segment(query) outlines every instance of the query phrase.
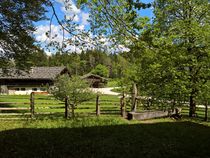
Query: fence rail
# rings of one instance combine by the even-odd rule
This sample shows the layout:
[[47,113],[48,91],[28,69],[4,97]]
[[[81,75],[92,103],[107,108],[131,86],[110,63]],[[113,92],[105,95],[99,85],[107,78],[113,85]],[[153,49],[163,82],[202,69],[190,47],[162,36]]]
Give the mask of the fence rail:
[[[44,115],[53,114],[51,115],[58,114],[55,116],[64,117],[69,117],[71,107],[69,103],[56,100],[53,96],[43,94],[35,93],[31,93],[30,97],[26,98],[24,95],[22,101],[21,98],[23,97],[18,96],[14,96],[18,101],[14,102],[10,100],[13,96],[9,96],[5,95],[0,97],[0,116],[6,116],[8,115],[15,116],[16,114],[22,116],[30,116],[30,118],[37,117]],[[93,114],[98,116],[106,114],[111,115],[120,115],[123,117],[127,117],[127,111],[130,111],[132,108],[132,101],[131,97],[128,97],[123,93],[121,99],[117,96],[110,97],[104,96],[99,96],[83,103],[74,109],[77,114],[87,114],[93,115]],[[135,100],[136,100],[137,112],[140,112],[152,110],[167,110],[173,106],[177,106],[180,104],[182,107],[182,114],[184,115],[188,114],[189,110],[188,102],[184,101],[164,100],[159,99],[154,100],[147,98],[137,96]],[[206,106],[207,105],[197,105],[197,116],[204,118],[210,118],[208,115],[208,109],[210,105]],[[31,100],[28,103],[27,100]]]
[[11,104],[28,104],[29,106],[30,102],[0,102],[0,105]]
[[[6,95],[0,96],[0,119],[3,118],[1,117],[6,118],[6,116],[25,116],[29,118],[48,117],[48,116],[57,117],[69,117],[71,112],[70,113],[71,108],[70,103],[67,107],[67,103],[65,102],[60,101],[56,100],[53,96],[49,95],[42,94],[36,93],[31,93],[31,95],[27,97],[25,96],[15,96]],[[120,100],[121,99],[116,96],[97,96],[97,97],[83,103],[82,103],[76,107],[75,108],[76,115],[98,115],[96,116],[105,115],[120,115]],[[29,100],[28,102],[26,101]]]
[[3,111],[8,110],[6,111],[11,110],[30,110],[32,108],[23,108],[20,107],[16,108],[0,108],[0,111]]
[[[179,107],[183,110],[180,112],[184,115],[189,116],[189,112],[190,104],[188,100],[178,100],[167,98],[163,98],[159,99],[148,97],[142,97],[138,96],[137,95],[136,100],[137,111],[142,112],[142,111],[155,110],[163,110],[174,109],[175,107]],[[196,117],[198,117],[204,119],[206,122],[209,118],[210,120],[210,116],[208,114],[208,110],[210,107],[210,106],[208,103],[208,101],[200,101],[196,107]],[[130,97],[126,98],[128,99],[132,98]]]

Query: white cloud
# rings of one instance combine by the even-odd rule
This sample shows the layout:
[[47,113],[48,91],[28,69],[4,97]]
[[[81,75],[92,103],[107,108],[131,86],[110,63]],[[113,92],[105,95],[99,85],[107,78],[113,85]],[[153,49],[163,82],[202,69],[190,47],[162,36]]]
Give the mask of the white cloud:
[[80,20],[79,21],[79,16],[77,15],[66,15],[66,20],[73,20],[73,22],[79,22]]
[[55,0],[59,3],[64,3],[64,0]]
[[[63,33],[60,26],[58,25],[40,25],[40,27],[39,25],[34,33],[37,41],[41,42],[45,42],[48,43],[52,41],[56,41],[60,43],[63,41]],[[51,31],[49,37],[45,34],[50,31],[51,28]]]
[[[47,25],[42,25],[38,26],[36,31],[34,33],[35,36],[37,41],[41,42],[41,46],[44,48],[48,55],[52,53],[49,52],[53,52],[57,51],[52,49],[55,47],[50,47],[46,48],[45,46],[46,46],[51,42],[57,42],[61,48],[63,42],[67,45],[65,49],[66,51],[70,52],[74,52],[81,53],[82,50],[86,50],[89,49],[89,50],[98,48],[103,49],[104,49],[108,52],[120,52],[124,51],[128,52],[130,50],[129,49],[122,45],[116,45],[113,41],[108,38],[104,36],[97,37],[91,33],[90,32],[88,36],[83,37],[82,35],[73,36],[69,36],[69,34],[65,34],[65,37],[63,37],[63,31],[62,31],[60,26],[58,25],[51,25],[51,32],[50,36],[46,36],[46,32],[49,32],[50,28],[50,24],[45,24]],[[85,26],[84,25],[80,25],[75,28],[82,31],[84,31]]]
[[[75,52],[79,53],[83,50],[99,48],[103,48],[110,52],[129,51],[129,49],[121,45],[117,45],[111,40],[104,36],[98,37],[94,36],[91,32],[88,36],[83,37],[81,31],[85,31],[87,26],[89,25],[88,18],[89,20],[89,13],[86,12],[76,7],[75,3],[71,0],[65,1],[67,0],[56,0],[60,5],[62,13],[61,14],[65,15],[67,19],[73,19],[73,22],[77,23],[78,25],[76,28],[77,31],[71,32],[75,34],[79,34],[81,35],[73,36],[66,32],[65,33],[64,38],[63,36],[63,32],[61,28],[62,27],[57,24],[57,26],[54,22],[51,26],[51,33],[49,37],[45,33],[50,31],[50,25],[51,24],[47,23],[44,25],[37,26],[37,30],[34,33],[36,40],[40,42],[42,47],[48,55],[55,52],[54,47],[50,47],[46,48],[47,45],[51,42],[57,42],[61,48],[63,42],[67,45],[65,49],[69,52]],[[80,42],[75,42],[78,41]]]
[[130,50],[131,49],[127,48],[123,45],[118,45],[118,51],[123,52],[129,52]]
[[84,25],[89,25],[88,18],[89,20],[89,13],[82,12],[81,15],[82,21],[81,19],[81,24]]
[[62,5],[61,9],[64,13],[71,14],[77,14],[81,13],[81,9],[77,8],[77,7],[74,2],[70,0],[67,2],[63,0],[59,0],[58,2]]
[[[97,37],[95,36],[93,36],[90,32],[88,37],[87,35],[85,38],[80,35],[78,35],[74,37],[65,36],[64,39],[67,42],[63,42],[68,46],[64,49],[67,51],[68,49],[68,52],[74,52],[81,53],[82,50],[86,50],[89,49],[89,50],[97,48],[104,49],[108,52],[112,53],[117,52],[126,52],[130,51],[129,49],[122,45],[117,45],[108,38],[104,36],[99,37],[98,36],[96,40],[93,39]],[[45,46],[51,42],[52,42],[56,41],[61,47],[62,45],[63,39],[63,35],[60,26],[52,25],[51,28],[51,36],[46,36],[46,31],[47,33],[50,29],[49,25],[40,25],[39,27],[38,25],[36,32],[34,33],[37,41],[41,42],[44,49],[45,49],[45,51],[49,56],[51,53],[56,51],[51,48],[51,47],[47,49],[45,48],[44,47]],[[80,25],[76,28],[79,30],[84,30],[85,25]],[[75,44],[75,40],[79,42],[79,44]],[[94,42],[96,41],[100,43],[98,43]],[[68,42],[67,40],[68,38]]]
[[60,2],[62,6],[61,9],[62,12],[67,16],[73,17],[74,16],[79,16],[77,15],[81,14],[82,11],[78,8],[76,7],[75,3],[70,0],[70,1],[66,3],[67,2]]
[[[63,42],[68,46],[64,49],[67,50],[69,51],[67,52],[74,52],[81,53],[82,50],[80,48],[82,47],[77,46],[76,47],[74,43],[77,39],[78,41],[78,38],[71,38],[68,36],[67,35],[63,37],[63,33],[60,26],[58,25],[51,25],[51,32],[50,36],[47,36],[46,33],[49,32],[50,28],[50,25],[39,25],[41,26],[37,26],[37,28],[35,32],[34,33],[35,37],[38,42],[41,42],[41,45],[44,49],[46,53],[47,54],[49,55],[55,52],[55,50],[53,50],[54,46],[50,47],[45,47],[51,42],[57,42],[61,48]],[[77,29],[84,30],[84,25],[79,25]],[[68,39],[71,39],[72,42],[64,42]]]
[[75,4],[72,2],[69,9],[66,11],[69,11],[73,13],[74,14],[80,14],[81,12],[81,10],[77,8]]
[[80,25],[75,28],[77,29],[83,31],[85,27],[84,25]]
[[61,5],[61,10],[65,15],[67,19],[73,19],[73,22],[75,22],[79,24],[79,25],[83,25],[85,26],[89,25],[88,18],[89,20],[89,13],[86,12],[78,8],[77,7],[75,3],[71,0],[70,0],[67,2],[64,0],[57,0],[57,2],[59,2],[62,6]]
[[45,50],[46,55],[48,56],[52,56],[53,52],[52,52]]
[[79,22],[79,16],[77,15],[75,15],[73,20],[75,21],[73,22]]

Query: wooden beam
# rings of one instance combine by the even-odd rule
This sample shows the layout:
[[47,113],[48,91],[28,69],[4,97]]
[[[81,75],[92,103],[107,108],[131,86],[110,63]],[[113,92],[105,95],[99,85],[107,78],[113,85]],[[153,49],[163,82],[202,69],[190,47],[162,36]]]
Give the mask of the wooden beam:
[[31,104],[28,102],[0,102],[0,105],[9,104],[25,104],[23,105],[27,104]]
[[100,112],[99,99],[99,95],[97,95],[96,98],[96,116],[100,116]]
[[30,110],[30,108],[21,108],[17,107],[19,108],[0,108],[0,111],[9,110],[9,111],[12,110]]

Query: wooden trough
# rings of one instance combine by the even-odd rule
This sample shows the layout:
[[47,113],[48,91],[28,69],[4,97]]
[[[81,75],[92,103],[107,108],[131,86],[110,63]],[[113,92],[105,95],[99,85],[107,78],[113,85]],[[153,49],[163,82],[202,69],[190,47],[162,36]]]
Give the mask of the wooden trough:
[[151,119],[155,118],[168,117],[174,114],[176,114],[176,110],[173,111],[175,112],[171,112],[170,110],[168,111],[153,111],[137,112],[129,112],[128,115],[128,120],[144,120]]

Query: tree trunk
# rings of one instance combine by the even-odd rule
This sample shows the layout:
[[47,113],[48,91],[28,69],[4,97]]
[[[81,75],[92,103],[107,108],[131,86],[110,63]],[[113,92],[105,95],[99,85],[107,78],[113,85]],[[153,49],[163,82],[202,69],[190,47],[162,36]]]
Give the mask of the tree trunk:
[[[191,86],[192,90],[191,88],[190,99],[190,106],[189,113],[189,117],[195,117],[196,115],[196,102],[195,100],[197,92],[197,89],[195,88],[196,84],[196,78],[194,70],[195,72],[195,70],[193,66],[191,66],[189,67],[190,75],[190,80]],[[190,52],[191,52],[191,49],[187,50]]]
[[190,100],[190,106],[189,113],[189,117],[195,117],[196,115],[196,105],[195,98],[193,93],[191,93]]
[[76,117],[75,116],[74,111],[75,104],[71,104],[72,114],[72,118]]
[[65,118],[67,119],[69,116],[69,108],[68,97],[66,97],[65,100]]

